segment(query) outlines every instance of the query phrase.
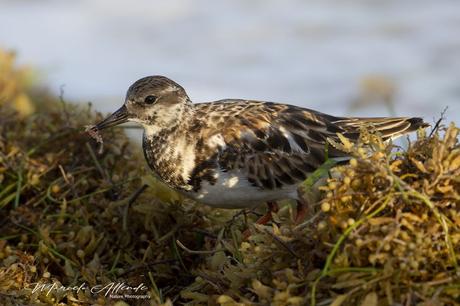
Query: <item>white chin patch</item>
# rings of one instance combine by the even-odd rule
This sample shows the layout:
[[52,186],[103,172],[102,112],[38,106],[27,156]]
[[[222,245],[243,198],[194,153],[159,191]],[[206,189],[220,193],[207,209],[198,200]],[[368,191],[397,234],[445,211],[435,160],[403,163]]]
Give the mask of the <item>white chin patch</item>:
[[128,121],[131,122],[132,122],[143,125],[144,124],[146,123],[144,121],[137,118],[129,118]]

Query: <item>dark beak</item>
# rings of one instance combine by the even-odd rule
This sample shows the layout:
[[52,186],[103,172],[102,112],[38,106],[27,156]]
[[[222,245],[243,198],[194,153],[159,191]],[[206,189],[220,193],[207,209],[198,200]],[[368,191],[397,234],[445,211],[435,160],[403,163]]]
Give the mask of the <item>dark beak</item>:
[[115,126],[123,123],[127,122],[128,118],[128,114],[125,105],[124,105],[108,117],[95,125],[95,129],[100,130]]

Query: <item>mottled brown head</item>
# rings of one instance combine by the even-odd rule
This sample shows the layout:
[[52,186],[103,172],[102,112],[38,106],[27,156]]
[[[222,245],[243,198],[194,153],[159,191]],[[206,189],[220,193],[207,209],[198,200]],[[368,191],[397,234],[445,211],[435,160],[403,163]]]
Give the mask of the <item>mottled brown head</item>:
[[189,104],[190,100],[185,91],[179,84],[163,76],[148,76],[137,81],[129,87],[125,100],[125,104],[128,114],[128,120],[137,122],[144,125],[154,124],[158,124],[162,122],[179,119],[180,115],[183,110],[185,104]]
[[124,105],[105,120],[95,126],[99,130],[129,121],[135,122],[144,126],[144,128],[161,129],[168,128],[175,125],[182,120],[184,115],[191,107],[191,102],[184,89],[177,83],[163,76],[148,76],[138,80],[130,86],[127,92]]

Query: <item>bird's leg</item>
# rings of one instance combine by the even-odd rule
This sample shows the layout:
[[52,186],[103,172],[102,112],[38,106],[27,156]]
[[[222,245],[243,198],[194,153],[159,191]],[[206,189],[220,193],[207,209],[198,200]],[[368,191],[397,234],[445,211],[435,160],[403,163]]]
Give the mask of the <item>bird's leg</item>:
[[256,224],[260,224],[263,225],[267,223],[272,220],[272,212],[274,213],[278,212],[279,208],[277,203],[275,202],[267,202],[268,209],[266,213],[256,221]]
[[[272,220],[272,213],[274,213],[278,212],[279,208],[277,202],[273,201],[274,202],[271,201],[267,202],[268,211],[256,221],[256,224],[264,225],[265,224]],[[243,232],[243,236],[245,240],[251,235],[249,228]]]
[[306,218],[308,210],[308,202],[304,199],[302,198],[296,201],[297,203],[296,215],[294,221],[295,224],[300,224]]
[[294,223],[296,224],[300,224],[306,218],[308,210],[309,202],[304,198],[305,193],[300,187],[298,190],[298,198],[296,202],[297,204],[296,215],[294,219]]

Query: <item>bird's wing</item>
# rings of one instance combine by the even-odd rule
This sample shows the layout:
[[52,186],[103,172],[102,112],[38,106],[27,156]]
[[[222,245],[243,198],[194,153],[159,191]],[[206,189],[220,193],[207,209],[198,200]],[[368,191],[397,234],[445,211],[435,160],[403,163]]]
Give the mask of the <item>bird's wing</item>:
[[[364,124],[372,124],[376,130],[380,131],[384,139],[391,138],[406,132],[413,131],[424,123],[420,118],[344,118],[332,116],[315,111],[290,105],[256,101],[236,100],[224,100],[211,103],[197,104],[198,116],[208,117],[205,121],[211,123],[207,130],[210,134],[204,137],[211,137],[217,134],[222,135],[224,146],[218,157],[218,164],[225,171],[236,169],[242,169],[251,183],[257,186],[268,189],[279,188],[285,185],[291,185],[305,180],[308,175],[324,163],[326,159],[326,146],[328,138],[338,141],[338,132],[352,140],[356,140],[359,136],[360,127]],[[328,145],[328,158],[334,158],[347,157],[346,153]]]

